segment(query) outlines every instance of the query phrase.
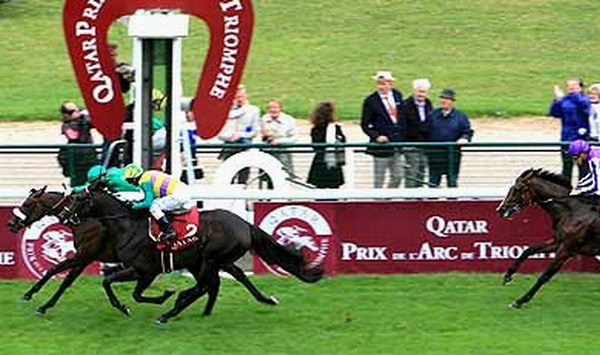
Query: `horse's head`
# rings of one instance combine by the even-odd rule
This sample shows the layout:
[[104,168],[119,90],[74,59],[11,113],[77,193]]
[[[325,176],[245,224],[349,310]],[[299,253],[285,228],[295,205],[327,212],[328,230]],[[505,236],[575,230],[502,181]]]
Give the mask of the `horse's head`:
[[571,185],[567,178],[541,169],[528,169],[519,176],[509,190],[506,196],[496,210],[502,218],[507,218],[524,208],[536,203],[542,203],[558,198],[567,197],[572,189]]
[[49,215],[56,213],[61,204],[65,201],[66,193],[50,192],[46,192],[46,185],[43,188],[38,190],[34,189],[31,190],[29,195],[20,206],[13,209],[13,214],[7,225],[11,232],[16,233],[23,228],[29,226],[43,217]]
[[89,191],[86,191],[81,193],[73,195],[69,202],[65,204],[60,212],[57,216],[61,223],[68,225],[74,225],[79,224],[81,220],[80,217],[90,215],[93,210],[94,206],[93,192]]

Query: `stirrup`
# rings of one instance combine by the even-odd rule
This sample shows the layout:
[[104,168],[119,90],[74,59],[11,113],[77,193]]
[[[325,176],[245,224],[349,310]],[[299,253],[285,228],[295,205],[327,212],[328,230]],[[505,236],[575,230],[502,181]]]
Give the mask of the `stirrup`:
[[158,242],[170,242],[176,236],[176,232],[175,232],[172,230],[168,232],[163,232],[160,234]]

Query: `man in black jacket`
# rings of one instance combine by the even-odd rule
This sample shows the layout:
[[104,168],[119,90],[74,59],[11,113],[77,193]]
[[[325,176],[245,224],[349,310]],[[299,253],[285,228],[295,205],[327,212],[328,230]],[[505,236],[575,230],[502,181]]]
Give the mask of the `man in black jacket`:
[[[431,85],[429,79],[418,79],[413,81],[413,94],[404,101],[404,108],[406,112],[407,136],[407,141],[412,142],[427,142],[430,128],[430,116],[433,109],[432,103],[427,97]],[[425,178],[425,170],[427,163],[425,152],[422,147],[406,147],[404,153],[406,161],[405,170],[405,187],[410,188],[422,187]]]
[[402,105],[402,96],[401,92],[393,88],[394,79],[390,71],[380,71],[373,77],[377,84],[377,90],[364,100],[361,119],[362,130],[369,136],[371,143],[376,143],[380,146],[370,146],[367,150],[367,154],[372,155],[374,159],[374,188],[383,188],[386,171],[390,169],[390,179],[387,188],[397,188],[401,185],[403,166],[401,149],[397,147],[391,147],[386,143],[406,141],[406,120]]

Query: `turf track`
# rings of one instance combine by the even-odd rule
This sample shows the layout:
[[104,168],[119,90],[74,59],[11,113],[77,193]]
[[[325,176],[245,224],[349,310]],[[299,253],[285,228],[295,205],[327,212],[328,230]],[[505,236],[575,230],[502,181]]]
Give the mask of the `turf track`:
[[[278,296],[281,302],[276,308],[255,303],[240,286],[226,279],[214,315],[209,318],[200,317],[203,299],[167,325],[155,325],[152,319],[172,305],[172,299],[162,306],[136,305],[129,296],[131,285],[119,285],[117,291],[135,313],[128,319],[111,308],[105,300],[98,278],[90,277],[80,279],[56,307],[43,317],[34,316],[34,311],[57,286],[54,282],[28,304],[19,299],[31,281],[4,281],[0,283],[0,354],[84,354],[91,353],[108,354],[167,353],[171,354],[222,353],[259,354],[283,353],[306,354],[388,354],[393,353],[496,354],[597,354],[600,350],[600,276],[587,274],[562,274],[541,291],[531,304],[518,311],[508,309],[506,305],[531,285],[534,276],[519,276],[511,285],[502,287],[499,274],[436,274],[424,275],[372,277],[341,277],[326,279],[315,285],[301,284],[295,280],[270,277],[253,277],[254,282],[266,293]],[[154,295],[164,288],[184,289],[191,281],[177,276],[165,276],[148,293]]]

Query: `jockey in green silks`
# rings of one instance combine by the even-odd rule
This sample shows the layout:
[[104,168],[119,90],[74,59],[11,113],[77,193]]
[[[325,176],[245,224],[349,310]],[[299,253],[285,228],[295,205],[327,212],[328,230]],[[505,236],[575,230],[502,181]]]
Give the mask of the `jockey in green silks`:
[[125,178],[130,184],[139,185],[144,192],[144,200],[133,204],[133,209],[149,208],[150,212],[157,222],[162,232],[160,241],[164,241],[174,237],[175,233],[171,224],[165,215],[164,211],[190,210],[194,205],[190,197],[190,193],[188,185],[171,176],[160,171],[156,171],[152,170],[146,171],[138,165],[134,164],[129,164],[123,169]]
[[102,179],[106,181],[109,189],[113,192],[141,192],[140,188],[127,182],[124,176],[123,169],[114,167],[107,169],[100,165],[95,165],[88,170],[87,177],[87,182],[83,185],[72,188],[74,193],[80,193],[84,191],[93,183],[99,179]]

